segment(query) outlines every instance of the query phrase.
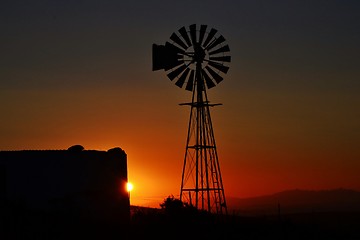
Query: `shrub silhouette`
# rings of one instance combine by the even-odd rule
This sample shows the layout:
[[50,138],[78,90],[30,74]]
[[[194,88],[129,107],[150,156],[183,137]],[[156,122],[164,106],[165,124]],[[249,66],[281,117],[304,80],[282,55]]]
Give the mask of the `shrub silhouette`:
[[157,224],[171,226],[182,226],[186,225],[188,226],[193,225],[195,226],[213,224],[217,224],[221,223],[221,217],[216,214],[210,213],[204,210],[200,210],[193,206],[183,202],[179,199],[175,198],[173,195],[169,195],[164,201],[160,203],[160,209],[144,208],[134,208],[131,220],[132,224],[142,224],[149,225]]
[[202,210],[199,210],[195,207],[186,203],[184,203],[179,199],[173,197],[175,196],[171,195],[170,194],[160,205],[160,206],[163,212],[165,220],[170,223],[173,222],[192,223],[190,224],[201,223],[210,222],[213,217],[212,214]]

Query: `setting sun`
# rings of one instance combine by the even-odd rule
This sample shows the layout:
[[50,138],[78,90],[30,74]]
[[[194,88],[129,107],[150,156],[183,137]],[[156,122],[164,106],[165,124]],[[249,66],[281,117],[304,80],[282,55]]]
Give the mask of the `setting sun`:
[[131,192],[133,188],[133,184],[129,182],[128,182],[126,186],[128,192]]

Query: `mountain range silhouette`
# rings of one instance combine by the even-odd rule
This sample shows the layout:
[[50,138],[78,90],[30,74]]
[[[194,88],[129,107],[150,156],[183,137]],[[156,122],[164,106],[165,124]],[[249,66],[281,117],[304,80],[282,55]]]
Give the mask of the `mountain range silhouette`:
[[238,198],[228,197],[227,200],[228,206],[232,211],[242,215],[258,215],[260,214],[265,215],[298,213],[321,212],[347,212],[360,211],[360,191],[340,188],[339,189],[321,190],[303,190],[297,189],[284,191],[269,195],[247,198]]

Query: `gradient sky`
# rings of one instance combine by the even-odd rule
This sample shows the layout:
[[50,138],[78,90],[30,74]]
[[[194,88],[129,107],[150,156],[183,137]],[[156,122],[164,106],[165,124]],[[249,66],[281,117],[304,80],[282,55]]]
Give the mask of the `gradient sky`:
[[250,197],[290,189],[350,188],[360,190],[360,2],[356,0],[298,1],[287,0],[279,1],[251,0],[193,1],[92,1],[30,1],[4,0],[0,6],[0,150],[45,149],[67,149],[70,145],[81,144],[87,149],[104,150],[119,146],[128,154],[128,176],[134,187],[130,197],[133,205],[156,206],[170,195],[179,196],[189,112],[189,108],[177,104],[190,101],[190,93],[177,87],[166,76],[164,71],[152,71],[152,43],[164,44],[179,28],[193,24],[206,24],[217,29],[226,38],[231,50],[232,62],[223,82],[208,91],[209,101],[224,104],[211,109],[212,118],[226,197]]

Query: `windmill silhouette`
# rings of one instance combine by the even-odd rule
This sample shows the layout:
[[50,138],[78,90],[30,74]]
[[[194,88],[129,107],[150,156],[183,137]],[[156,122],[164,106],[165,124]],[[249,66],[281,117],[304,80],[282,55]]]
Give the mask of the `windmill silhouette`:
[[227,208],[214,134],[210,112],[210,107],[216,106],[222,104],[210,104],[206,90],[214,87],[223,80],[222,74],[227,74],[229,67],[226,65],[232,60],[229,55],[230,49],[224,37],[218,34],[218,30],[211,28],[208,32],[208,26],[192,24],[188,28],[184,27],[180,28],[176,34],[174,31],[170,37],[171,42],[166,41],[165,45],[161,45],[153,44],[152,49],[153,71],[160,70],[164,70],[171,81],[175,81],[175,85],[179,87],[192,92],[192,99],[191,103],[183,103],[179,105],[187,105],[191,108],[187,134],[186,147],[182,175],[180,195],[180,200],[198,209],[218,214],[227,214]]

